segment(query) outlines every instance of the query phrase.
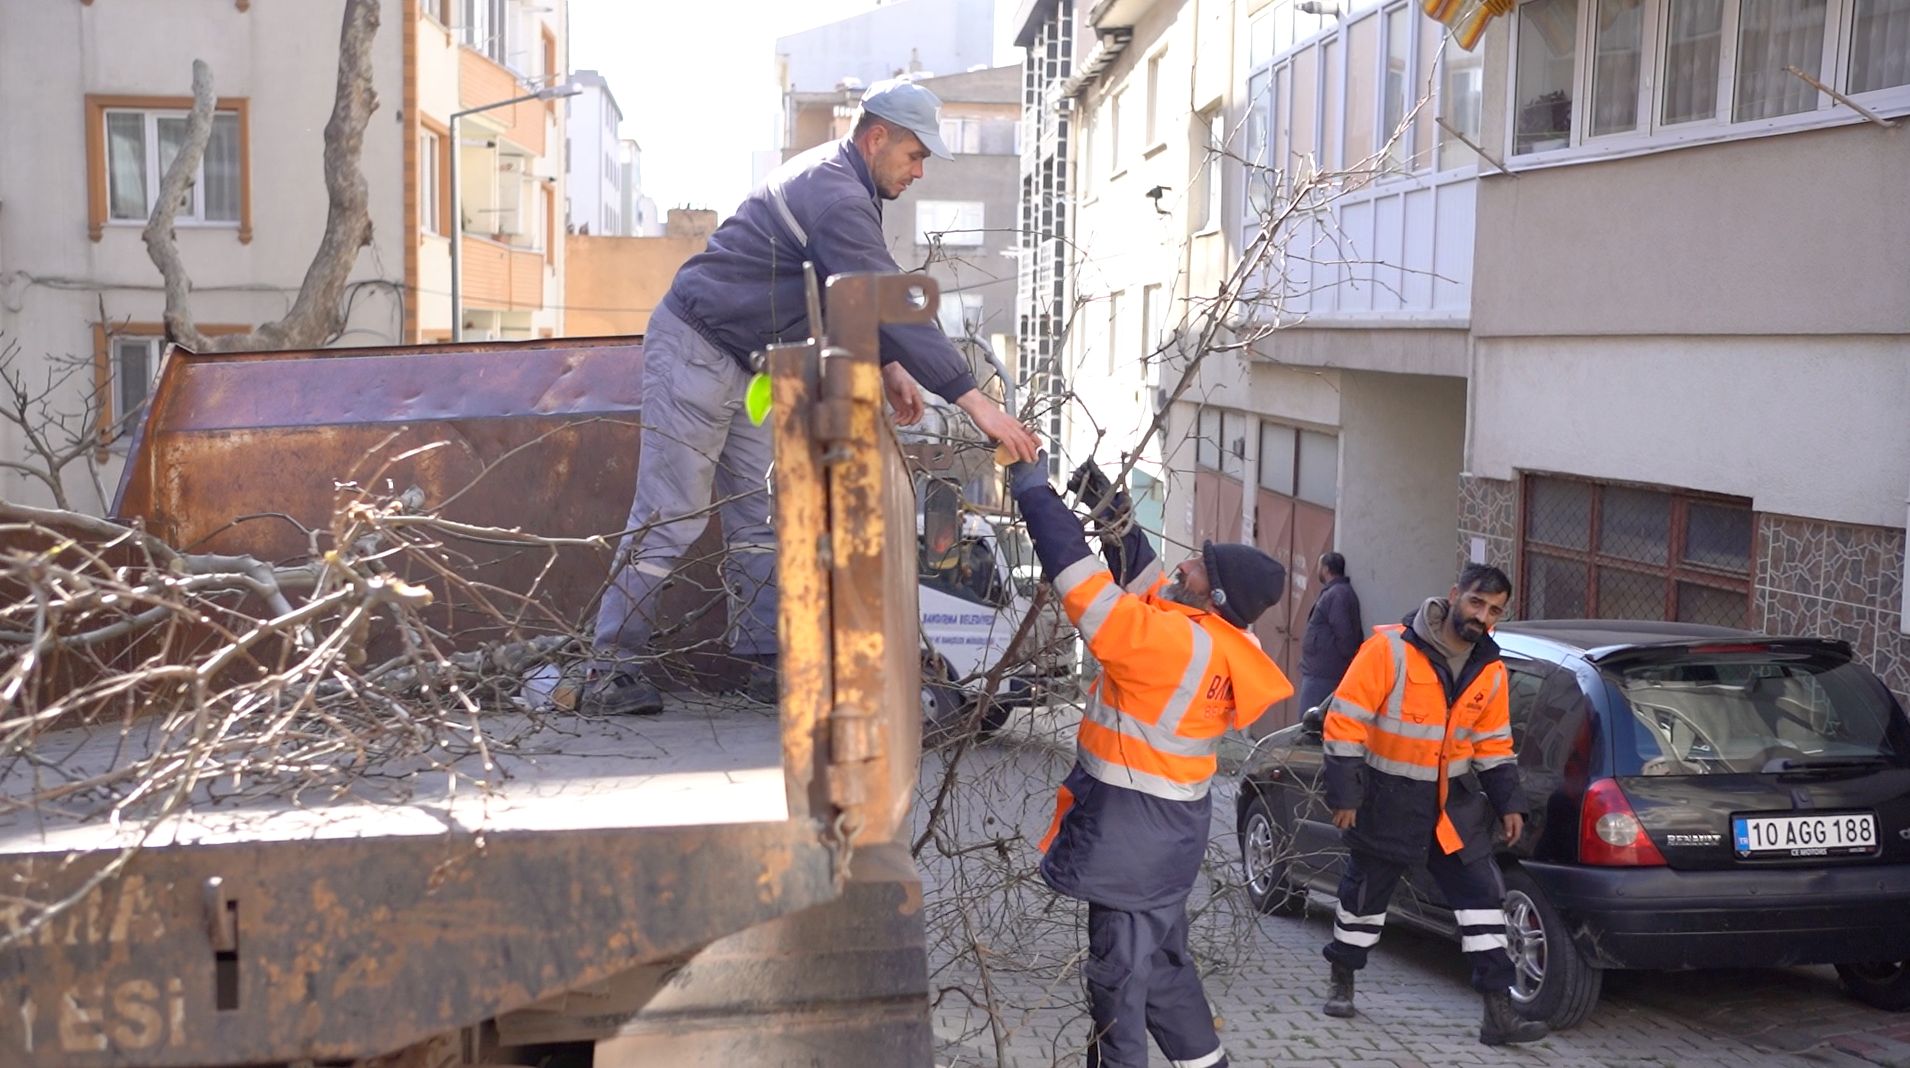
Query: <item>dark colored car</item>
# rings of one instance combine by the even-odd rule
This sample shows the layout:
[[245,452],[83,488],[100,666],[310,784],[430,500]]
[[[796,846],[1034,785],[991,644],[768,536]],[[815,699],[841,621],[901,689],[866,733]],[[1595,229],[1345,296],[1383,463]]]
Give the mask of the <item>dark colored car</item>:
[[[1564,621],[1505,624],[1495,632],[1509,670],[1511,720],[1531,816],[1520,842],[1499,849],[1519,1009],[1560,1029],[1582,1022],[1596,1003],[1604,970],[1833,964],[1851,995],[1886,1010],[1910,1010],[1910,726],[1897,700],[1842,641],[1764,636],[1738,630],[1655,622]],[[1299,723],[1264,738],[1242,776],[1236,816],[1249,892],[1266,913],[1298,913],[1309,890],[1335,892],[1345,852],[1323,802],[1321,716],[1310,710]],[[1452,917],[1423,868],[1411,874],[1391,905],[1395,918],[1457,937]]]

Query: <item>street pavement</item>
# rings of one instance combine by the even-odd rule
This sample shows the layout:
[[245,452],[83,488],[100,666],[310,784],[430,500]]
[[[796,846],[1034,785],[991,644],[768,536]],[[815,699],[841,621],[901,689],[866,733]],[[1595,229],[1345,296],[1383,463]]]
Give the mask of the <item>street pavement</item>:
[[[1603,998],[1590,1021],[1531,1046],[1489,1048],[1476,1043],[1481,1004],[1467,984],[1467,967],[1453,942],[1395,925],[1358,979],[1358,1018],[1341,1022],[1319,1014],[1327,969],[1319,951],[1330,936],[1331,901],[1317,897],[1303,919],[1258,916],[1222,884],[1237,880],[1238,853],[1230,827],[1231,797],[1220,788],[1209,869],[1195,895],[1194,944],[1232,1065],[1349,1068],[1524,1065],[1584,1067],[1785,1065],[1910,1068],[1910,1016],[1873,1010],[1842,995],[1830,968],[1608,974]],[[1052,814],[1053,788],[1068,764],[1067,723],[1031,728],[1025,717],[1013,726],[1013,736],[983,744],[964,756],[943,801],[945,835],[922,851],[939,1065],[945,1068],[1021,1068],[1079,1064],[1088,1026],[1077,977],[1085,907],[1047,892],[1033,871],[1036,842]],[[925,763],[916,826],[944,784],[945,759],[932,753]]]

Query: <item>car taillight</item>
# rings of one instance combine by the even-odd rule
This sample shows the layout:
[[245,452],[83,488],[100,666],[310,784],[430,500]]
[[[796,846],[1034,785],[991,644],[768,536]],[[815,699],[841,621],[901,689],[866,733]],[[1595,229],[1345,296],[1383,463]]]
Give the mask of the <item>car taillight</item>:
[[1617,782],[1611,779],[1602,779],[1593,783],[1587,791],[1582,809],[1579,842],[1579,858],[1581,863],[1606,866],[1664,866],[1667,862],[1647,835]]

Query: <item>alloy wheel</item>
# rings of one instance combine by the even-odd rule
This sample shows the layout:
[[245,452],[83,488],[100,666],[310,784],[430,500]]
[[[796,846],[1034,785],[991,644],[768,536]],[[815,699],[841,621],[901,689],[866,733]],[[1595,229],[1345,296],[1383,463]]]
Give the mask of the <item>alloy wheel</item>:
[[1507,925],[1508,950],[1514,964],[1514,981],[1511,993],[1514,1000],[1522,1004],[1530,1004],[1540,995],[1546,976],[1547,954],[1546,936],[1541,915],[1535,902],[1522,891],[1512,890],[1506,896],[1504,903]]
[[1257,899],[1264,898],[1274,892],[1278,863],[1278,854],[1274,831],[1270,821],[1258,811],[1249,816],[1245,835],[1244,857],[1249,889]]

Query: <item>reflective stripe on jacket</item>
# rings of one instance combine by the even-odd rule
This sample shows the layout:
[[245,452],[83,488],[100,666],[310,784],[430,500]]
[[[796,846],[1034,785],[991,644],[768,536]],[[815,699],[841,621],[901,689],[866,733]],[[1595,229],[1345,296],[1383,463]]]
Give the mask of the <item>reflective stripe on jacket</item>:
[[1217,766],[1218,741],[1227,729],[1248,727],[1271,705],[1293,694],[1292,686],[1250,636],[1221,618],[1156,596],[1165,580],[1151,567],[1124,589],[1099,559],[1088,555],[1069,564],[1053,581],[1066,611],[1102,668],[1091,690],[1077,738],[1078,762],[1099,781],[1170,800],[1195,801],[1206,797]]
[[[1329,808],[1356,808],[1362,813],[1348,839],[1351,844],[1369,843],[1388,856],[1422,849],[1428,832],[1434,833],[1444,853],[1455,853],[1468,843],[1447,812],[1452,780],[1473,770],[1499,781],[1487,788],[1500,812],[1519,810],[1504,666],[1489,638],[1483,638],[1457,681],[1407,637],[1405,625],[1381,626],[1361,647],[1329,705],[1324,727]],[[1359,787],[1344,765],[1357,761],[1364,765],[1366,784]],[[1367,826],[1369,810],[1379,826]]]

